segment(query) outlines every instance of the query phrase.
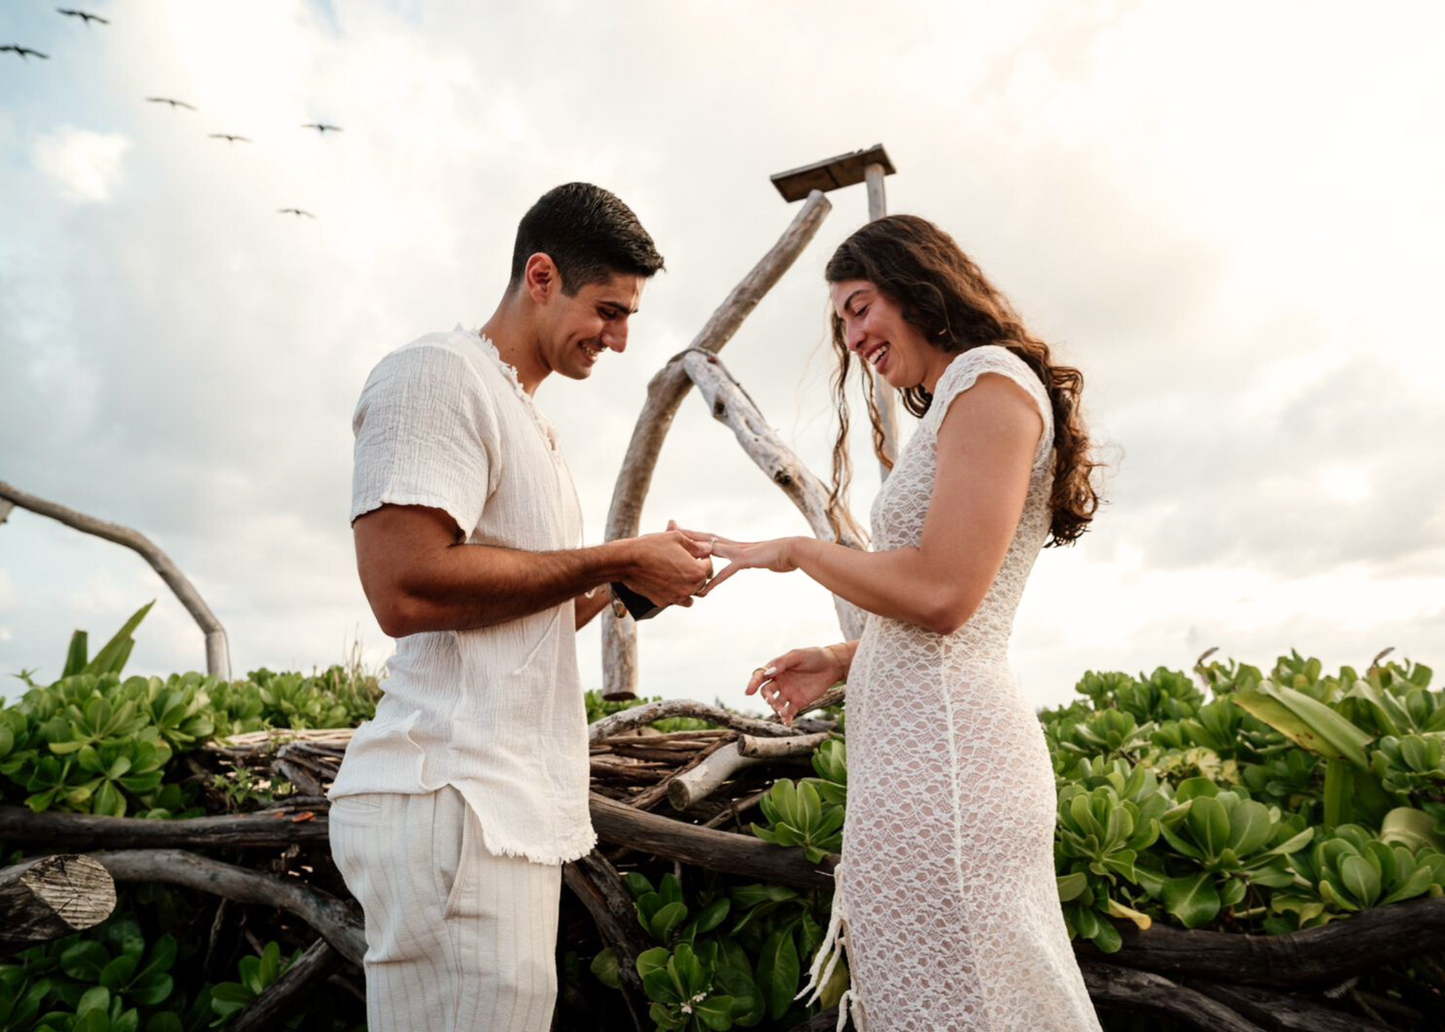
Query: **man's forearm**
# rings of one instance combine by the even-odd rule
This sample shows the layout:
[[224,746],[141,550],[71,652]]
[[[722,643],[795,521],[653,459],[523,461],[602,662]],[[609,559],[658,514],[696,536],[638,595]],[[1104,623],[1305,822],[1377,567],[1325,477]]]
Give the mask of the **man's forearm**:
[[611,591],[609,585],[602,585],[592,590],[591,598],[586,592],[577,596],[575,600],[575,629],[580,630],[588,624],[604,609],[608,607],[611,601]]
[[492,546],[458,544],[445,549],[435,560],[407,572],[400,580],[392,629],[388,630],[395,638],[424,631],[467,630],[498,624],[558,606],[588,590],[622,578],[631,567],[627,541],[618,541],[591,548],[551,552],[530,552]]

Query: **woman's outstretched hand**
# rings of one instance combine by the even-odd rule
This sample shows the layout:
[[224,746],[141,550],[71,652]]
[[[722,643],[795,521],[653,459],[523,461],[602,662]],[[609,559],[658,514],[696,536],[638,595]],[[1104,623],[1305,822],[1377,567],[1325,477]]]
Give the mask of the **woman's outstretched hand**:
[[774,539],[758,542],[741,542],[715,535],[682,529],[683,533],[697,542],[711,545],[711,556],[728,560],[729,564],[722,572],[712,577],[705,587],[697,593],[698,597],[704,597],[738,571],[745,569],[765,569],[781,573],[791,572],[797,569],[797,564],[793,558],[794,548],[801,539],[795,537]]
[[751,695],[761,692],[763,697],[780,717],[784,725],[790,727],[797,714],[824,694],[827,690],[846,678],[848,667],[846,646],[835,646],[795,649],[754,670],[745,693]]

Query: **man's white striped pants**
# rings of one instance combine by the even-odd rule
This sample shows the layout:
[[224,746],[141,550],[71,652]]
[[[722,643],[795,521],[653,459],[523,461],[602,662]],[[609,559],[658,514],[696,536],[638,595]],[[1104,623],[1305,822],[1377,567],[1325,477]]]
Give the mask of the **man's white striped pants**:
[[369,1032],[548,1032],[557,993],[555,958],[561,867],[490,854],[483,844],[479,820],[456,789],[449,786],[428,794],[373,793],[340,797],[331,804],[329,833],[333,856],[346,884],[365,910],[367,1015]]

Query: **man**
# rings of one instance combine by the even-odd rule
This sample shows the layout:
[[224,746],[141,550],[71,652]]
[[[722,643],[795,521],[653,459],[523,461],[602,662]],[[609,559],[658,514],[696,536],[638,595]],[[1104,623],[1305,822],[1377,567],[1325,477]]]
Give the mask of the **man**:
[[582,549],[580,506],[552,427],[532,397],[551,373],[585,380],[606,350],[622,353],[644,284],[664,264],[645,229],[617,196],[590,184],[572,183],[548,191],[518,225],[507,292],[482,330],[427,334],[384,358],[367,381],[356,410],[352,518],[361,584],[383,631],[399,640],[375,719],[356,730],[333,786],[329,836],[338,868],[365,911],[368,1027],[374,1031],[538,1032],[549,1028],[556,994],[555,947],[562,863],[587,854],[597,842],[588,813],[589,763],[584,700],[576,663],[574,632],[598,613],[616,580],[658,602],[687,605],[712,574],[709,548],[674,530]]

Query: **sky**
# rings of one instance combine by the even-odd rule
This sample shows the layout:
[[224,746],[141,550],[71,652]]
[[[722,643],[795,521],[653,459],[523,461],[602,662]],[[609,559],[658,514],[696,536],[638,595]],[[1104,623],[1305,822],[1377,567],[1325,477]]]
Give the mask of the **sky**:
[[[536,399],[557,425],[584,504],[587,544],[600,543],[616,474],[651,375],[684,346],[795,216],[769,175],[882,142],[898,171],[886,181],[889,211],[923,214],[951,232],[1062,361],[1084,370],[1086,419],[1107,465],[1104,507],[1079,545],[1042,552],[1018,613],[1010,656],[1023,689],[1038,706],[1067,702],[1085,670],[1187,669],[1205,649],[1264,666],[1289,649],[1358,667],[1386,647],[1434,666],[1445,662],[1445,417],[1438,298],[1445,224],[1445,66],[1437,59],[1445,8],[1431,3],[935,2],[652,2],[121,2],[86,0],[110,25],[85,25],[44,3],[14,0],[0,9],[0,38],[50,54],[49,61],[0,54],[0,481],[147,534],[184,569],[228,630],[233,670],[325,668],[357,650],[375,668],[392,652],[359,590],[348,523],[352,408],[369,371],[386,352],[427,332],[483,323],[502,294],[516,220],[550,186],[580,178],[614,190],[638,213],[668,264],[646,288],[625,355],[606,354],[588,382],[546,381]],[[200,630],[136,554],[18,509],[0,529],[0,673],[57,677],[72,629],[86,628],[97,643],[153,598],[128,669],[151,675],[205,667]],[[788,648],[840,639],[829,596],[803,576],[752,572],[640,629],[641,691],[739,704],[750,669]],[[833,433],[823,268],[833,249],[868,216],[862,186],[838,190],[818,236],[721,354],[784,440],[826,480]],[[644,531],[678,523],[742,539],[809,533],[805,522],[692,393],[672,426],[643,515]],[[864,519],[880,481],[859,433],[852,509]],[[597,627],[578,636],[584,685],[602,684]],[[144,102],[155,94],[187,100],[197,111]],[[324,136],[299,126],[319,120],[344,128]]]

